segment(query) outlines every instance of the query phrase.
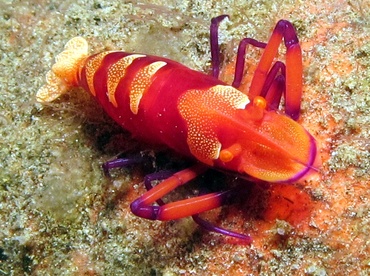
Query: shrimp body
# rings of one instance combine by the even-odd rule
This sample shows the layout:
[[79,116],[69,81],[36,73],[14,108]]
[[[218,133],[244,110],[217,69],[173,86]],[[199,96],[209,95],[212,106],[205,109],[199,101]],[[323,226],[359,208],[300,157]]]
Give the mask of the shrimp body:
[[[251,38],[245,38],[240,42],[236,60],[234,81],[230,86],[218,79],[220,69],[218,39],[218,23],[228,16],[222,15],[212,19],[210,28],[211,34],[212,76],[195,71],[169,59],[149,55],[116,51],[108,51],[89,55],[87,41],[80,37],[73,38],[67,43],[63,52],[56,57],[56,62],[47,74],[46,83],[38,92],[36,97],[39,102],[43,103],[52,101],[73,87],[81,87],[93,95],[110,117],[137,138],[151,143],[165,145],[183,155],[195,159],[195,164],[172,175],[158,173],[148,179],[166,179],[154,187],[145,181],[147,191],[130,204],[130,208],[135,215],[152,220],[171,220],[190,216],[205,229],[234,237],[249,243],[253,240],[249,235],[241,234],[215,226],[200,218],[197,214],[219,207],[244,191],[244,186],[231,187],[225,190],[167,203],[162,200],[165,195],[203,173],[210,167],[230,172],[242,178],[253,178],[270,182],[282,182],[291,183],[306,176],[310,171],[315,171],[318,164],[316,143],[313,137],[295,120],[299,119],[302,90],[302,73],[303,69],[301,49],[293,26],[288,20],[279,20],[268,42],[264,43]],[[264,50],[254,73],[249,89],[248,95],[238,90],[241,85],[244,74],[245,51],[248,44]],[[126,163],[126,159],[109,161],[103,165],[105,171]],[[286,46],[285,62],[275,60],[282,40]],[[278,109],[282,94],[285,99],[284,113]]]
[[70,87],[79,86],[90,92],[113,119],[137,138],[156,144],[163,144],[184,155],[192,157],[208,165],[271,182],[293,181],[306,174],[313,166],[316,154],[316,145],[311,135],[299,124],[287,116],[266,109],[255,102],[250,102],[247,95],[213,77],[191,69],[177,62],[164,58],[154,56],[116,51],[100,53],[88,56],[86,39],[76,37],[66,44],[66,48],[56,59],[57,61],[48,75],[48,83],[40,89],[37,98],[40,102],[52,101]]

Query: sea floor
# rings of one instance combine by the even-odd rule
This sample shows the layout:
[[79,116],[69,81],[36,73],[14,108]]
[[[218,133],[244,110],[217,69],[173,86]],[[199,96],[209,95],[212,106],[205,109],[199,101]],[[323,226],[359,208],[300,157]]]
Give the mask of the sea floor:
[[[370,269],[370,16],[370,1],[237,1],[175,1],[90,1],[84,0],[68,1],[35,0],[31,1],[1,0],[0,5],[0,138],[0,275],[337,275],[370,275]],[[83,36],[88,40],[91,52],[114,49],[164,56],[179,61],[194,69],[207,72],[210,68],[209,25],[211,17],[228,13],[230,20],[220,25],[220,39],[223,58],[222,79],[229,80],[238,41],[245,36],[266,42],[277,21],[284,17],[296,27],[303,51],[304,71],[304,92],[300,122],[317,140],[321,162],[318,172],[304,181],[288,185],[272,185],[266,190],[250,183],[251,196],[237,199],[238,204],[223,207],[204,216],[214,223],[242,233],[250,233],[254,240],[251,245],[244,245],[227,237],[203,231],[190,218],[166,222],[153,222],[136,217],[130,213],[129,203],[145,192],[142,181],[146,171],[139,166],[114,171],[110,177],[104,175],[101,165],[127,149],[152,150],[149,146],[139,143],[109,119],[91,97],[78,88],[50,104],[42,105],[36,102],[35,95],[45,81],[45,75],[66,42],[74,36]],[[184,196],[198,186],[194,182],[189,190],[183,189],[175,196]],[[250,54],[250,64],[257,63],[259,51]]]

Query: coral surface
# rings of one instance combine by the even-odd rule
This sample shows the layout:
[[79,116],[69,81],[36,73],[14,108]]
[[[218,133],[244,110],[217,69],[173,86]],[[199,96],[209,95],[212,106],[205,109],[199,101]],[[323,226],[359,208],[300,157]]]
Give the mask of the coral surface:
[[[0,4],[0,91],[0,275],[344,275],[370,275],[370,180],[370,1],[336,1],[186,0],[101,1],[73,0],[2,0]],[[287,186],[276,185],[262,190],[252,184],[245,199],[236,199],[238,204],[224,207],[204,216],[223,227],[252,235],[255,241],[249,246],[236,243],[228,238],[203,231],[190,219],[166,222],[153,222],[133,216],[129,210],[129,203],[145,191],[142,182],[145,169],[135,167],[114,171],[110,178],[103,175],[101,164],[128,148],[151,149],[134,140],[109,119],[88,95],[77,88],[51,104],[43,106],[35,102],[35,94],[45,79],[45,74],[66,42],[72,37],[83,36],[88,40],[93,52],[105,49],[120,49],[169,57],[198,70],[207,72],[210,66],[209,33],[210,18],[222,14],[230,14],[230,20],[220,25],[220,40],[224,57],[222,75],[225,80],[229,80],[238,41],[247,36],[266,42],[276,22],[282,18],[290,20],[296,28],[302,45],[304,64],[304,95],[301,122],[318,140],[322,162],[319,173],[302,182]],[[249,65],[257,63],[259,52],[251,49]],[[196,182],[191,189],[178,192],[178,197],[196,188]]]

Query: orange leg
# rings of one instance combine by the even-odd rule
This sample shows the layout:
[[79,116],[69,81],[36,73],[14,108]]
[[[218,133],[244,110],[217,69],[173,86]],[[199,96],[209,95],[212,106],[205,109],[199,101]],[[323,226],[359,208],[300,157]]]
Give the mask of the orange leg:
[[[146,176],[144,182],[148,191],[131,204],[131,209],[134,214],[141,217],[154,220],[173,220],[185,217],[192,216],[195,222],[205,229],[211,231],[236,238],[244,244],[250,244],[252,240],[250,236],[234,232],[214,225],[201,218],[198,214],[224,205],[228,200],[245,191],[245,187],[240,187],[221,192],[208,194],[193,198],[166,204],[161,198],[178,187],[185,184],[207,170],[207,167],[202,164],[197,164],[189,168],[176,173],[169,171],[160,171]],[[104,171],[108,176],[110,169],[116,168],[143,162],[148,158],[140,155],[124,158],[119,158],[115,160],[109,161],[103,165]],[[155,187],[151,186],[151,181],[156,180],[162,180],[167,179]],[[152,204],[156,202],[158,206]]]
[[197,164],[189,168],[176,173],[148,191],[129,205],[132,211],[135,215],[152,220],[173,220],[190,216],[204,212],[221,206],[225,200],[225,195],[229,191],[223,192],[212,193],[200,196],[158,206],[152,204],[164,196],[178,187],[185,184],[207,170],[207,167],[202,164]]
[[254,74],[251,84],[249,94],[250,99],[254,99],[256,96],[260,96],[264,86],[274,59],[277,55],[280,44],[283,39],[286,47],[286,81],[285,104],[285,113],[292,118],[296,120],[299,116],[302,91],[302,72],[303,70],[301,50],[297,36],[293,26],[289,21],[284,20],[280,20],[276,25],[271,37],[265,48],[260,61]]
[[[157,199],[156,201],[159,206],[144,205],[142,196],[131,204],[131,209],[133,213],[141,217],[156,220],[168,220],[177,219],[189,216],[191,216],[195,222],[203,228],[209,231],[218,233],[243,240],[243,244],[249,244],[252,242],[252,238],[248,235],[241,234],[236,232],[219,227],[201,218],[198,213],[210,210],[221,206],[232,197],[240,193],[240,187],[221,192],[208,194],[190,199],[183,200],[168,204],[164,203],[162,199]],[[152,189],[162,190],[162,188],[154,188],[151,184],[151,180],[158,180],[167,178],[167,183],[158,185],[168,185],[168,183],[172,182],[170,174],[174,174],[169,171],[164,171],[145,176],[144,184],[148,191],[152,191]],[[173,176],[179,180],[178,176],[182,174],[190,177],[189,170],[194,172],[194,168],[198,167],[198,164],[189,169],[184,170]],[[185,177],[181,177],[181,181],[177,183],[181,185],[185,184],[183,181]]]

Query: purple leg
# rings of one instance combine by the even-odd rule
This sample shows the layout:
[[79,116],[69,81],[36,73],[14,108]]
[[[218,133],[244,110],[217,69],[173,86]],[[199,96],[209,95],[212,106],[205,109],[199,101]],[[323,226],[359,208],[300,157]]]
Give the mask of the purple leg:
[[220,77],[219,76],[220,66],[219,52],[218,35],[218,26],[220,22],[224,19],[230,17],[227,15],[220,15],[220,16],[213,18],[212,17],[210,28],[210,44],[211,54],[212,72],[212,76],[216,78]]
[[[197,215],[192,216],[193,220],[200,226],[208,231],[215,232],[224,235],[243,240],[244,243],[249,244],[252,242],[252,238],[250,235],[246,235],[222,228],[212,224],[205,220],[199,217],[198,213]],[[237,185],[237,186],[223,192],[220,192],[220,199],[223,203],[223,205],[229,203],[230,199],[234,199],[239,196],[246,193],[244,185]]]
[[285,80],[285,76],[281,75],[278,75],[273,81],[273,82],[271,86],[267,92],[265,99],[266,99],[268,110],[278,110],[281,100],[281,98],[284,93],[285,96],[285,84],[286,84]]
[[282,94],[285,93],[285,86],[286,68],[284,63],[280,61],[275,62],[270,71],[269,71],[260,95],[266,99],[269,110],[277,110],[279,106],[281,99]]
[[199,215],[193,215],[192,217],[195,222],[199,225],[206,230],[211,232],[215,232],[220,234],[230,236],[239,239],[243,240],[245,243],[250,244],[252,241],[252,237],[251,239],[250,235],[246,235],[231,231],[214,225],[205,220],[200,218]]
[[[215,232],[220,234],[229,236],[243,240],[245,243],[249,244],[252,242],[252,238],[248,235],[246,235],[231,231],[214,225],[207,221],[203,219],[197,214],[192,216],[193,220],[199,225],[206,230],[211,232]],[[162,180],[167,178],[174,174],[174,171],[165,170],[167,171],[162,171],[147,175],[144,181],[145,186],[148,191],[152,189],[151,181],[158,180]],[[234,196],[239,193],[240,187],[235,187],[235,188],[221,193],[220,200],[223,202],[227,202],[230,197]],[[166,205],[161,198],[156,201],[159,206]],[[151,206],[151,208],[159,208],[155,206]]]
[[264,84],[263,88],[262,88],[260,96],[265,97],[266,97],[267,93],[276,77],[278,76],[280,70],[281,75],[285,78],[286,72],[285,64],[283,62],[279,61],[278,61],[276,62],[275,62],[270,71],[269,71]]
[[251,38],[245,38],[239,43],[236,62],[234,79],[232,85],[233,87],[237,88],[240,86],[242,79],[244,70],[245,62],[246,48],[248,44],[260,48],[265,48],[267,44],[256,40]]
[[119,158],[105,162],[102,166],[105,175],[109,175],[109,170],[113,169],[114,168],[120,168],[135,164],[141,163],[147,160],[148,159],[144,157],[138,154],[138,155],[132,157],[124,158]]

